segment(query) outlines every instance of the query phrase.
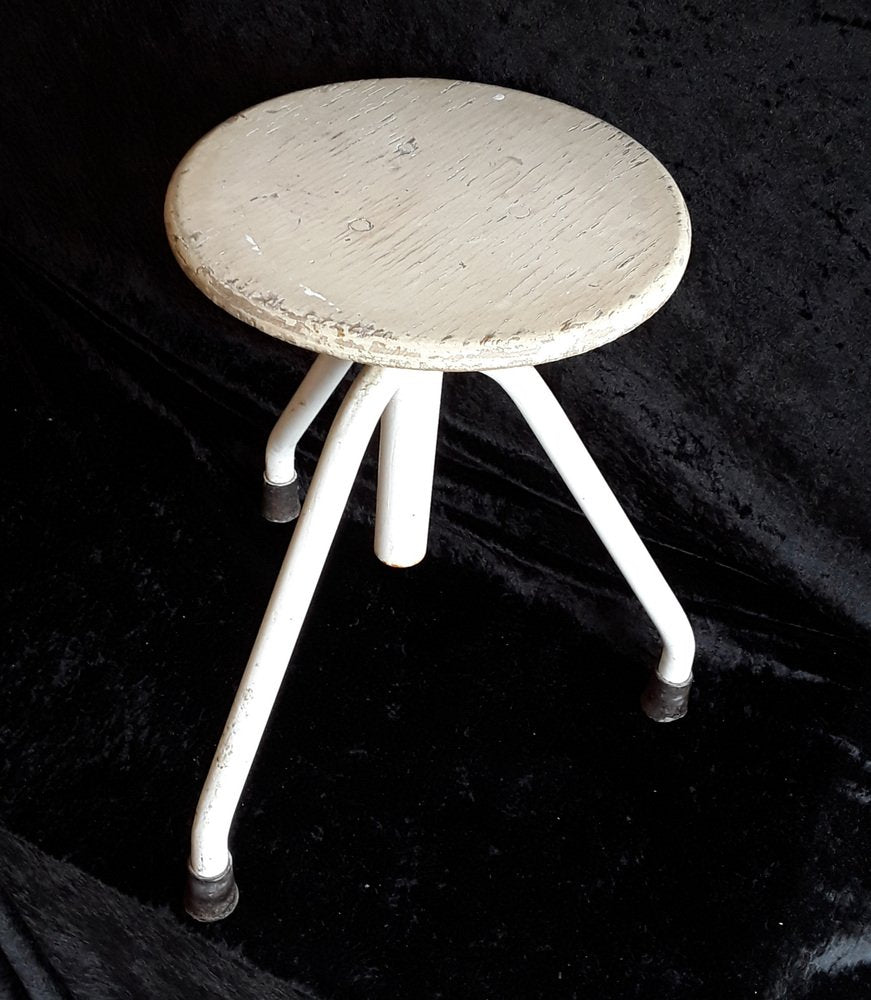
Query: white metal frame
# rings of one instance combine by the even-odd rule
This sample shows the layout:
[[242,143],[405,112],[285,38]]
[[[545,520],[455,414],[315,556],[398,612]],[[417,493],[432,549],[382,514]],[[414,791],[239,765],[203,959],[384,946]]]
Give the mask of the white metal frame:
[[404,372],[402,383],[385,410],[381,423],[375,529],[375,553],[382,562],[397,568],[410,567],[421,561],[426,554],[443,373],[430,371]]
[[[413,566],[426,552],[442,376],[441,372],[413,371],[366,366],[357,374],[333,422],[200,798],[192,830],[190,869],[196,880],[217,880],[229,870],[228,840],[232,820],[361,461],[377,422],[382,421],[375,537],[376,555],[391,566]],[[694,652],[694,635],[684,612],[560,406],[534,367],[485,371],[512,398],[655,625],[664,644],[656,676],[667,685],[678,688],[689,683]],[[350,367],[348,363],[320,355],[270,435],[266,459],[266,480],[280,485],[296,478],[294,455],[297,442]]]
[[658,675],[665,683],[676,687],[685,685],[690,680],[695,650],[694,634],[686,615],[562,408],[535,368],[525,367],[484,372],[498,383],[513,400],[655,626],[663,642],[663,651],[657,670]]
[[267,442],[265,461],[265,482],[277,486],[288,485],[296,480],[295,450],[301,438],[336,389],[351,366],[351,362],[325,355],[319,355],[278,420]]

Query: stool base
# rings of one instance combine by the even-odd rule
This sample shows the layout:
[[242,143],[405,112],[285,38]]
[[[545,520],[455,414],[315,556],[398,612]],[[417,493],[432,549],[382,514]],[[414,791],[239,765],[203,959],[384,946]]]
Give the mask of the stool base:
[[[376,513],[376,550],[380,558],[395,565],[410,565],[425,553],[442,373],[364,366],[339,407],[301,508],[292,451],[311,418],[348,365],[336,363],[328,368],[318,359],[303,392],[297,391],[270,437],[264,481],[264,514],[270,521],[287,522],[300,516],[201,794],[191,834],[191,855],[202,872],[218,871],[228,857],[228,838],[236,809],[366,449],[379,420],[383,420]],[[566,415],[540,375],[531,367],[484,372],[508,392],[655,626],[663,642],[663,655],[642,699],[642,708],[653,721],[668,722],[681,718],[687,710],[695,645],[692,629],[684,611]],[[221,920],[234,910],[238,897],[231,862],[220,876],[203,879],[190,869],[185,905],[187,912],[200,922]]]
[[264,477],[263,482],[262,507],[262,514],[265,519],[274,523],[288,523],[294,521],[300,514],[301,504],[298,478],[294,478],[291,482],[280,484],[272,483]]
[[651,719],[657,722],[669,722],[676,721],[686,715],[692,682],[692,675],[685,682],[676,685],[666,681],[659,676],[658,672],[654,671],[641,698],[641,706],[645,714]]
[[232,858],[221,875],[213,879],[205,879],[198,876],[193,872],[189,863],[184,903],[184,907],[187,913],[196,920],[202,922],[215,922],[223,919],[232,913],[238,902],[239,895],[233,871]]

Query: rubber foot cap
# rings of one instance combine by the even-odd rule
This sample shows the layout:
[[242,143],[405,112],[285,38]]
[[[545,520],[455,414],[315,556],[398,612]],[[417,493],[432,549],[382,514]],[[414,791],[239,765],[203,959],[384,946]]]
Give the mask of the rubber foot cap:
[[641,698],[641,706],[646,715],[653,720],[659,722],[671,722],[679,719],[686,715],[692,683],[692,676],[680,686],[670,683],[661,678],[658,673],[654,671]]
[[286,484],[274,484],[264,478],[263,485],[262,513],[265,519],[274,523],[286,523],[294,521],[299,515],[301,508],[298,477]]
[[231,914],[237,905],[239,895],[233,871],[232,858],[225,871],[219,876],[213,879],[205,879],[197,876],[188,865],[188,875],[183,907],[191,917],[200,922],[214,922],[223,919]]

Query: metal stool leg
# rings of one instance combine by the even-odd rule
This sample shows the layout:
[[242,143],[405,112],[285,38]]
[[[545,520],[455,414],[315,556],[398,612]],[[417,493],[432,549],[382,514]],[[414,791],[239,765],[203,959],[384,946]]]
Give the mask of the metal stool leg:
[[381,427],[375,531],[375,553],[382,562],[394,567],[410,567],[421,561],[426,553],[443,373],[435,371],[409,371],[404,373],[400,387],[385,410]]
[[198,920],[218,920],[232,912],[238,897],[228,846],[229,830],[246,780],[304,620],[362,457],[377,422],[401,381],[402,372],[368,366],[360,372],[339,409],[325,445],[291,541],[199,801],[192,832],[186,910]]
[[278,523],[291,522],[300,514],[300,502],[298,480],[295,465],[295,450],[300,439],[337,387],[351,366],[350,362],[321,354],[315,361],[279,418],[268,440],[266,451],[262,511],[265,519]]
[[592,525],[657,629],[663,641],[663,653],[642,700],[644,711],[656,721],[672,721],[685,715],[691,683],[695,643],[692,629],[685,613],[558,402],[535,369],[527,367],[483,372],[502,386],[515,403]]

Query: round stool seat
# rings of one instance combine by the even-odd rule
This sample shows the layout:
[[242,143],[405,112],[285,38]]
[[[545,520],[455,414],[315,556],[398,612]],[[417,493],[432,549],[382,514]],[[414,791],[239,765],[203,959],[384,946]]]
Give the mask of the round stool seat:
[[259,104],[215,128],[192,148],[176,170],[167,195],[166,222],[175,255],[192,281],[219,306],[263,332],[321,354],[382,367],[460,371],[536,365],[585,352],[629,332],[655,312],[672,294],[687,264],[691,229],[684,200],[668,172],[646,149],[614,127],[573,107],[507,88],[431,79],[386,79],[335,84],[295,93]]

